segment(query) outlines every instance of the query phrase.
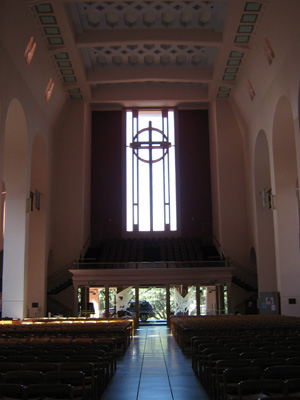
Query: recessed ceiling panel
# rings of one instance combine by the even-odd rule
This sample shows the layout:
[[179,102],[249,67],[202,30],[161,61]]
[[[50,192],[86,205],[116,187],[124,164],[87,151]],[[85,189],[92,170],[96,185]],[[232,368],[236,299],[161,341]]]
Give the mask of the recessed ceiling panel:
[[70,13],[77,33],[81,33],[85,30],[138,28],[137,29],[149,28],[153,29],[158,28],[174,28],[178,29],[191,28],[199,28],[212,29],[219,33],[223,30],[228,4],[224,1],[201,1],[196,1],[139,1],[75,2],[69,4]]
[[[80,34],[89,31],[117,30],[154,29],[171,29],[182,30],[186,29],[209,30],[213,32],[222,32],[227,13],[228,3],[224,1],[142,1],[108,1],[106,2],[76,2],[68,4],[71,17],[76,33]],[[87,72],[94,71],[105,68],[142,67],[195,67],[204,69],[208,71],[212,71],[218,50],[218,46],[211,46],[190,44],[186,45],[175,42],[171,45],[162,41],[156,42],[146,42],[141,39],[139,44],[125,43],[119,43],[111,46],[101,45],[101,39],[99,39],[99,46],[90,47],[85,45],[80,48],[82,58]]]
[[88,48],[82,51],[88,59],[86,66],[87,70],[91,69],[95,70],[100,68],[116,66],[118,67],[139,66],[151,66],[196,67],[203,68],[207,70],[212,70],[217,51],[217,47],[190,46],[155,44],[140,44],[133,46],[128,45],[116,46],[107,46]]
[[155,87],[155,86],[159,87],[163,86],[168,87],[174,87],[178,86],[178,87],[182,86],[189,87],[207,88],[208,86],[207,84],[203,83],[186,82],[183,84],[179,82],[164,82],[160,81],[156,82],[150,81],[145,81],[143,82],[120,83],[104,84],[98,84],[92,85],[90,86],[94,89],[100,89],[106,87]]

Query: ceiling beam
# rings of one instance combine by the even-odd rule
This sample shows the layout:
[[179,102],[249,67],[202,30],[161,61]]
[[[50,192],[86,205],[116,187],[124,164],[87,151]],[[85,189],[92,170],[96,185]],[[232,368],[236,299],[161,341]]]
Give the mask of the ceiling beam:
[[[68,3],[79,3],[83,2],[83,0],[50,0],[51,3],[59,2]],[[103,3],[112,2],[116,3],[117,1],[121,2],[125,0],[103,0],[97,0],[97,3]],[[27,0],[25,1],[32,2],[36,2],[43,3],[46,1],[42,0]],[[89,1],[84,1],[86,3],[94,3],[95,0],[87,0]],[[157,2],[157,0],[148,0],[148,2]],[[230,0],[217,0],[220,1],[228,2]],[[217,1],[215,0],[205,0],[211,2]],[[260,0],[264,2],[271,0]]]
[[175,106],[179,103],[183,102],[207,102],[208,99],[207,88],[196,86],[186,86],[182,85],[178,86],[169,86],[163,85],[147,86],[143,85],[139,86],[128,86],[124,85],[120,86],[105,86],[98,89],[94,89],[92,92],[92,103],[121,103],[126,106],[143,105],[170,105]]
[[158,43],[163,44],[189,45],[208,46],[222,46],[222,34],[209,29],[156,29],[152,30],[148,29],[118,29],[112,30],[108,29],[102,30],[98,30],[90,30],[76,35],[76,44],[79,48],[121,45],[124,44],[154,44]]
[[154,67],[152,68],[148,67],[132,68],[109,68],[101,69],[88,73],[86,79],[89,84],[106,83],[135,82],[153,81],[154,82],[183,82],[206,83],[210,83],[212,79],[212,73],[203,69],[195,68],[182,68],[177,67],[169,68]]

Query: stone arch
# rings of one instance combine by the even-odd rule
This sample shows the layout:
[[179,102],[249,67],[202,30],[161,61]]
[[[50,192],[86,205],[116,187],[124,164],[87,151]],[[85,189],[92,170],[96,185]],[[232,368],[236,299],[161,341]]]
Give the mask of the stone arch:
[[4,243],[3,282],[2,305],[2,317],[24,318],[25,314],[26,283],[25,281],[27,273],[26,268],[26,210],[27,176],[28,152],[28,137],[26,117],[21,103],[17,99],[13,99],[10,103],[7,111],[5,123],[3,178],[6,186],[5,238]]
[[298,236],[299,232],[299,224],[297,198],[295,187],[298,178],[296,148],[295,141],[294,120],[291,105],[286,97],[282,97],[278,103],[274,114],[273,135],[274,173],[276,201],[276,208],[274,217],[276,233],[276,249],[277,267],[278,285],[281,295],[282,313],[288,315],[295,315],[295,307],[289,304],[288,298],[299,293],[300,289],[300,269],[299,240]]
[[[46,250],[46,214],[47,192],[47,155],[44,140],[41,134],[37,133],[34,138],[32,147],[31,158],[30,190],[32,194],[33,202],[32,210],[29,215],[28,246],[28,266],[27,295],[28,317],[41,317],[45,316],[46,294],[46,273],[47,269]],[[32,303],[38,303],[38,307],[32,307]]]
[[265,133],[262,129],[257,136],[255,148],[254,163],[255,196],[256,208],[257,236],[257,256],[258,278],[258,288],[260,293],[277,291],[277,282],[276,263],[275,248],[274,227],[272,206],[270,205],[271,185],[270,161],[268,141]]

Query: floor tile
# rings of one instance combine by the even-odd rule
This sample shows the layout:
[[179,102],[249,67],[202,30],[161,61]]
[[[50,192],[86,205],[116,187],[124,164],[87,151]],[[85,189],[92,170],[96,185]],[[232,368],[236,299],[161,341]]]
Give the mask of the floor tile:
[[197,379],[191,367],[191,360],[184,355],[177,345],[167,326],[144,326],[135,331],[135,335],[125,355],[118,360],[116,373],[107,388],[100,400],[193,400],[209,400],[208,396]]

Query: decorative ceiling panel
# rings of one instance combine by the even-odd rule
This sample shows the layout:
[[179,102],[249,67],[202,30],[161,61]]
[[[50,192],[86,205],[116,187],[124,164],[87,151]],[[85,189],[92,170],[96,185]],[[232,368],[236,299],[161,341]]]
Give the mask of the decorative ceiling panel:
[[82,52],[89,59],[85,66],[89,71],[90,67],[94,70],[98,68],[112,67],[141,66],[147,66],[151,67],[158,66],[167,66],[180,67],[184,66],[195,67],[200,67],[208,70],[212,70],[217,50],[215,47],[211,47],[187,45],[141,44],[140,44],[138,45],[104,46],[83,49]]
[[[209,29],[218,32],[222,31],[226,15],[227,3],[223,1],[144,1],[113,1],[111,2],[76,2],[68,5],[76,33],[80,34],[85,31],[132,29],[198,29]],[[92,71],[98,68],[112,67],[143,66],[175,66],[179,67],[183,66],[198,67],[212,70],[218,48],[214,47],[163,43],[163,38],[160,44],[155,43],[125,44],[113,46],[88,47],[80,50],[87,71]]]
[[187,28],[200,28],[212,29],[218,32],[222,31],[226,15],[227,3],[223,1],[109,1],[107,2],[76,2],[69,4],[70,13],[75,24],[76,33],[79,33],[85,30],[110,29],[128,29],[132,28],[139,29],[149,28],[153,29],[170,28],[182,29]]
[[92,1],[68,0],[25,0],[33,12],[49,51],[68,94],[72,99],[82,99],[94,105],[103,104],[152,104],[207,104],[211,100],[217,98],[228,98],[233,91],[245,59],[244,55],[250,50],[264,10],[270,0],[252,1],[245,0],[143,1],[104,0]]

